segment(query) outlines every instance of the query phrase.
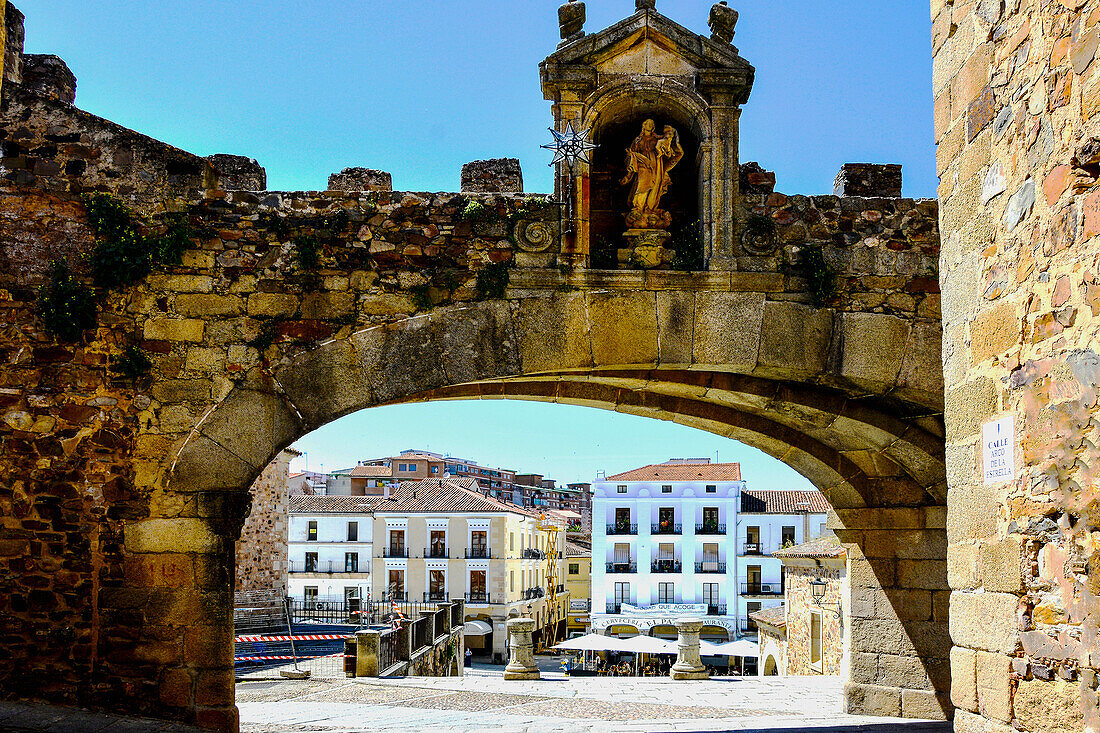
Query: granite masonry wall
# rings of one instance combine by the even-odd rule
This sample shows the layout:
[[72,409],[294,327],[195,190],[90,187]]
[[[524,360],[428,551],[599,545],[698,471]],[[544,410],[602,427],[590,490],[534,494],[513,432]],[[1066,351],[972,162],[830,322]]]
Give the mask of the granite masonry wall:
[[288,542],[290,493],[289,480],[289,463],[299,453],[289,449],[281,452],[263,471],[251,487],[251,509],[243,524],[240,537],[236,543],[235,582],[234,591],[238,593],[260,592],[273,593],[278,597],[286,597],[288,585]]
[[[1094,0],[933,0],[934,95],[943,241],[941,257],[949,497],[948,525],[948,576],[951,584],[952,698],[958,709],[954,728],[961,733],[1100,731],[1097,679],[1100,655],[1100,492],[1097,488],[1100,363],[1096,341],[1100,317],[1100,185],[1100,60],[1100,4]],[[986,475],[984,426],[996,418],[1008,418],[1009,476]]]
[[[844,626],[842,617],[833,611],[839,610],[847,595],[843,586],[844,571],[841,563],[830,563],[828,567],[802,566],[784,560],[787,605],[786,628],[786,675],[838,675],[844,672]],[[822,628],[821,660],[817,663],[811,662],[811,616],[814,612],[820,616]],[[813,600],[810,582],[818,577],[827,582],[825,594],[819,605]],[[877,673],[864,681],[874,684],[882,683]],[[931,603],[926,603],[927,612],[924,620],[931,620]],[[898,662],[903,666],[907,661],[899,657]],[[925,591],[925,595],[931,597],[931,591]]]

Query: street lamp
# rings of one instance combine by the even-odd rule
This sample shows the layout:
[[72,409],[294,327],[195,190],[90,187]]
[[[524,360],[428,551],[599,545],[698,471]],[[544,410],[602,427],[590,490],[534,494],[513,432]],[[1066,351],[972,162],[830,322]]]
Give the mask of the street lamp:
[[823,603],[827,588],[827,582],[823,578],[817,577],[809,582],[812,598],[816,606],[824,610],[836,614],[840,619],[841,615],[840,604],[838,603],[835,609],[830,606],[825,606]]

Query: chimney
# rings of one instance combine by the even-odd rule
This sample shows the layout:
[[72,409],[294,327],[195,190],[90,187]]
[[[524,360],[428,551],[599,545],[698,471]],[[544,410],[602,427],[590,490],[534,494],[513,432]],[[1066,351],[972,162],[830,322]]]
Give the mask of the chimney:
[[383,496],[384,500],[390,500],[390,483],[384,483]]

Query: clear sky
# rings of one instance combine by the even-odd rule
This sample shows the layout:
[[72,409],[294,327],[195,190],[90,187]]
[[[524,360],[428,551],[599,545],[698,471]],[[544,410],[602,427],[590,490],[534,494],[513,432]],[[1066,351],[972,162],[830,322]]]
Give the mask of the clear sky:
[[[77,106],[200,155],[228,152],[255,157],[267,168],[271,189],[324,189],[328,174],[352,165],[390,170],[397,190],[456,190],[462,163],[491,156],[520,158],[528,192],[551,190],[549,153],[538,147],[549,139],[550,105],[541,98],[537,65],[558,44],[557,0],[294,0],[13,0],[27,16],[27,53],[55,53],[66,60],[78,78]],[[937,186],[932,128],[930,25],[928,0],[730,0],[741,14],[734,43],[757,71],[755,89],[741,117],[741,158],[776,171],[780,192],[812,194],[831,192],[834,176],[844,162],[902,163],[906,196],[933,197]],[[611,473],[671,457],[708,456],[741,461],[751,488],[799,488],[809,485],[792,470],[743,445],[682,426],[585,408],[517,402],[462,402],[380,408],[351,415],[298,441],[312,468],[345,468],[361,458],[421,447],[568,481],[591,480],[599,469]],[[657,0],[658,11],[698,32],[706,32],[710,0]],[[634,13],[634,0],[588,0],[587,32],[594,32]]]

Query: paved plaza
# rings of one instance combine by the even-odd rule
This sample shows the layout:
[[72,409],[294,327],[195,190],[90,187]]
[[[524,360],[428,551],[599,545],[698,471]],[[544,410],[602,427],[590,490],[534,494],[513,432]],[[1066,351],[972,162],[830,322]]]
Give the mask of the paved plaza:
[[533,732],[682,731],[801,731],[805,730],[925,733],[950,731],[950,724],[844,715],[842,711],[842,683],[837,678],[716,678],[708,681],[674,682],[666,678],[567,678],[559,672],[545,671],[542,681],[503,681],[499,666],[470,669],[464,678],[331,679],[300,682],[250,680],[236,685],[242,733],[288,733],[292,731],[514,731]]

